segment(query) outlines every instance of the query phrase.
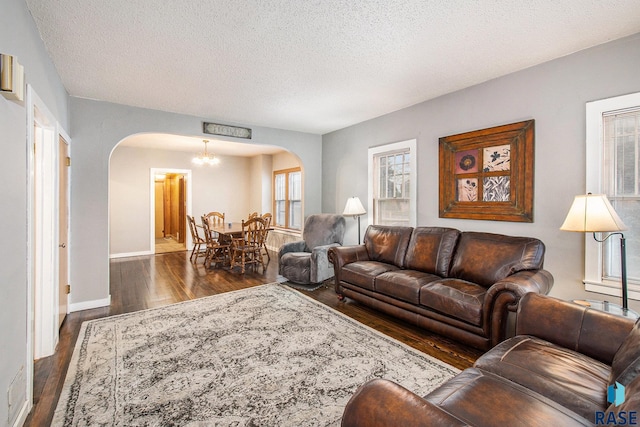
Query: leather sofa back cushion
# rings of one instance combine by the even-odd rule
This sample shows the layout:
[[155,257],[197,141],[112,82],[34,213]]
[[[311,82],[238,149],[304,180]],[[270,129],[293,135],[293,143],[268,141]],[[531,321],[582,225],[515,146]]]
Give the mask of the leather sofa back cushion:
[[461,231],[452,228],[430,227],[418,227],[413,230],[405,258],[404,265],[405,268],[424,272],[437,275],[441,277],[448,277],[448,274],[453,254]]
[[404,259],[409,241],[413,228],[411,227],[387,226],[380,226],[372,225],[367,228],[364,239],[364,243],[370,260],[388,263],[399,267],[403,267]]
[[539,239],[524,237],[516,237],[490,233],[468,232],[463,232],[459,239],[458,247],[456,251],[449,276],[476,283],[483,286],[488,287],[512,274],[522,270],[530,270],[541,269],[543,266],[545,247]]
[[617,382],[626,387],[639,376],[640,372],[640,320],[638,320],[629,334],[616,353],[613,359],[612,366],[611,375],[609,379],[609,386]]

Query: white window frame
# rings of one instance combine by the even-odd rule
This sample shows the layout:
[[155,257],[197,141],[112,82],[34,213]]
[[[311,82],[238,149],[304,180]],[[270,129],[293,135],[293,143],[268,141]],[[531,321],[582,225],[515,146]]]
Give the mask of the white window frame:
[[[603,162],[604,146],[603,113],[621,110],[640,106],[640,92],[586,103],[586,191],[596,194],[604,194],[603,181]],[[586,291],[621,297],[620,281],[603,279],[603,271],[602,256],[603,246],[594,240],[592,233],[585,233],[585,263],[584,282]],[[628,299],[640,300],[640,285],[628,283]]]
[[380,154],[409,149],[410,157],[410,171],[409,175],[410,181],[410,192],[409,190],[410,202],[409,212],[410,216],[409,221],[409,226],[415,227],[417,223],[417,153],[416,151],[417,143],[416,139],[412,139],[369,148],[368,155],[368,224],[374,224],[374,182],[375,170],[374,172],[375,163],[374,158]]
[[[279,229],[296,232],[300,232],[304,223],[304,210],[303,206],[304,192],[304,179],[301,166],[292,168],[277,170],[273,171],[273,176],[272,180],[273,190],[272,204],[273,210],[273,226]],[[284,176],[285,208],[285,226],[277,225],[276,189],[276,176],[283,175]],[[300,173],[301,196],[300,200],[290,198],[290,188],[289,183],[291,173]],[[300,209],[301,221],[300,227],[292,227],[290,215],[291,200],[299,201],[301,205]]]

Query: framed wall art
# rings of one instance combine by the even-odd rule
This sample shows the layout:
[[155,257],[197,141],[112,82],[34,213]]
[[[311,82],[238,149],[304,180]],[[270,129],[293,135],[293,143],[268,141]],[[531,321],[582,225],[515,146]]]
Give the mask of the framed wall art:
[[520,122],[439,138],[439,217],[450,218],[526,222],[533,222],[534,143],[534,120]]

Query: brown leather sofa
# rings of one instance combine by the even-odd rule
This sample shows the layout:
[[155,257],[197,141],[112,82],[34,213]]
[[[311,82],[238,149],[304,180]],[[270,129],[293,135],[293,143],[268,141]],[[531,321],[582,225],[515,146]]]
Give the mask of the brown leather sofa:
[[416,325],[480,349],[489,349],[506,338],[508,313],[516,310],[519,299],[528,292],[547,294],[553,285],[553,276],[543,268],[545,246],[539,239],[524,237],[516,237],[490,233],[464,232],[451,228],[372,226],[367,227],[363,245],[335,247],[329,250],[329,259],[334,265],[336,291],[341,298],[345,296]]
[[[372,380],[359,388],[346,406],[342,421],[343,427],[416,426],[514,426],[637,425],[640,421],[640,331],[638,322],[629,319],[553,298],[531,293],[522,298],[516,322],[516,336],[503,342],[479,358],[473,367],[465,370],[423,398],[397,384],[383,379]],[[607,390],[617,388],[619,403],[609,403]]]

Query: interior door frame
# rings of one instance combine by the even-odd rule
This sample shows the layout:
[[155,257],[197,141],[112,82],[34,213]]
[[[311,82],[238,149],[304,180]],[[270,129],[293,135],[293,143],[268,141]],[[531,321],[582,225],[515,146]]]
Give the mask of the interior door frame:
[[[60,226],[58,225],[57,235],[58,239],[58,248],[61,244],[65,244],[67,253],[66,258],[66,265],[62,265],[58,257],[56,264],[59,268],[64,268],[66,271],[67,284],[63,284],[58,282],[58,291],[61,286],[65,286],[71,283],[70,276],[70,250],[71,246],[70,229],[71,196],[70,192],[71,176],[71,170],[70,163],[66,165],[59,156],[56,164],[61,168],[66,168],[66,185],[64,189],[60,188],[62,171],[58,170],[56,176],[56,188],[58,192],[56,211],[58,215],[58,222],[55,224],[59,224],[64,218],[60,218],[61,213],[60,198],[64,196],[60,193],[64,190],[66,201],[66,217],[64,220],[66,223],[66,235],[65,242],[60,243]],[[59,143],[66,143],[66,154],[69,159],[71,158],[71,139],[59,125],[56,137],[58,150],[57,152],[60,157]],[[65,303],[66,311],[65,315],[69,314],[69,307],[71,300],[71,289],[66,295],[67,302]],[[57,319],[61,315],[60,311],[61,305],[59,299],[57,299]],[[57,277],[60,278],[60,270]],[[60,299],[59,290],[57,294]],[[59,254],[59,249],[55,254]]]
[[[169,173],[176,174],[180,174],[184,176],[186,181],[186,204],[185,211],[186,215],[192,215],[192,171],[188,169],[156,168],[150,168],[150,190],[149,213],[149,219],[150,253],[155,254],[155,176],[159,174],[165,174]],[[185,246],[187,250],[191,250],[193,246],[192,239],[190,233],[185,233]]]
[[[59,330],[57,326],[58,296],[58,271],[59,218],[57,194],[59,172],[58,167],[58,138],[63,137],[71,148],[71,139],[32,87],[27,83],[26,105],[27,111],[27,121],[26,144],[28,169],[27,188],[27,214],[28,218],[27,237],[29,248],[27,259],[28,274],[27,279],[27,327],[26,376],[28,413],[33,403],[34,359],[47,356],[54,353],[59,339]],[[43,167],[38,168],[37,161],[44,160],[52,179],[51,185],[55,190],[46,204],[50,218],[37,212],[38,201],[36,188]],[[36,153],[36,125],[45,128],[51,145],[43,157]],[[42,268],[39,264],[43,259],[43,253],[47,254],[46,274],[50,275],[51,282],[41,280]],[[46,232],[41,229],[41,222],[45,222],[47,226]]]

